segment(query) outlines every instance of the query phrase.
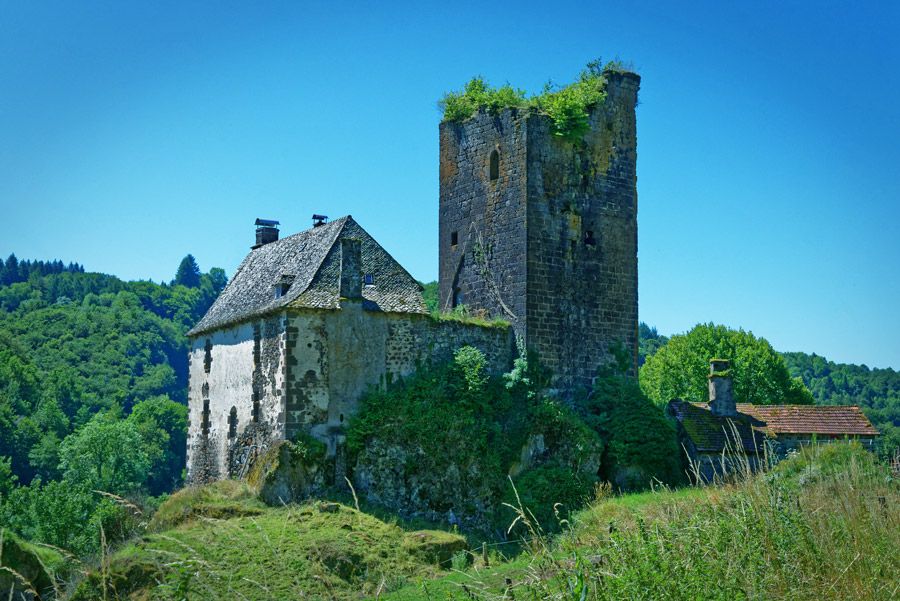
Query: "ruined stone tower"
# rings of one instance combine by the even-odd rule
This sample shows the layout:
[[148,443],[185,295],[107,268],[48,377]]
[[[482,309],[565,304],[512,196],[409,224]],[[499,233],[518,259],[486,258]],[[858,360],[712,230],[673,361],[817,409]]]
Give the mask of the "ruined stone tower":
[[482,111],[462,122],[443,122],[440,127],[439,283],[441,307],[446,310],[460,305],[509,320],[528,346],[555,375],[554,386],[566,395],[590,386],[599,366],[611,360],[610,347],[619,342],[630,352],[636,370],[638,335],[636,143],[635,109],[640,78],[632,73],[608,72],[607,98],[589,112],[590,130],[576,143],[554,135],[550,118],[530,111],[510,109],[494,114]]

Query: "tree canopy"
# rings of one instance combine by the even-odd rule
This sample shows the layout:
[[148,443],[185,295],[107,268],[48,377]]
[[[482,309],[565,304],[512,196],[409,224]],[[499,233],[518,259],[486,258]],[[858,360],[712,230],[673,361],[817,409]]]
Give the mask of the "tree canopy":
[[737,401],[758,404],[813,404],[813,397],[799,378],[792,378],[782,357],[766,340],[741,329],[735,330],[722,325],[698,324],[686,334],[673,336],[654,354],[647,358],[640,370],[640,384],[643,391],[656,403],[663,404],[675,398],[696,402],[708,400],[708,385],[709,361],[714,358],[730,360],[734,386],[734,394]]

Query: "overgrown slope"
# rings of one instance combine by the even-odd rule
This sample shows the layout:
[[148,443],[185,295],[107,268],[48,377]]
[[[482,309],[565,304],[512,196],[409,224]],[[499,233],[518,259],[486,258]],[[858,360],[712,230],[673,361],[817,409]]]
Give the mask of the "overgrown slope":
[[449,569],[452,556],[466,547],[465,538],[442,531],[408,531],[347,506],[329,502],[317,502],[273,508],[265,507],[240,483],[222,482],[201,489],[186,489],[174,495],[159,510],[152,526],[161,530],[115,552],[101,567],[80,583],[71,600],[120,599],[355,599],[396,589],[412,577],[434,578]]
[[420,581],[383,598],[396,601],[419,599],[647,599],[811,599],[894,599],[900,592],[897,578],[900,568],[900,488],[885,466],[857,445],[840,443],[813,449],[780,464],[772,472],[735,484],[599,498],[592,506],[574,517],[569,531],[555,542],[545,538],[535,525],[531,551],[513,561],[485,564],[479,555],[472,569],[434,581]]

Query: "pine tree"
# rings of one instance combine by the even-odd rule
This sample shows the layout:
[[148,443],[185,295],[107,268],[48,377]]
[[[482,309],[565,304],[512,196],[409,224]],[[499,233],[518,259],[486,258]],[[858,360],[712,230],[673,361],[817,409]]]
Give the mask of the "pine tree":
[[200,269],[194,257],[189,253],[181,262],[178,268],[173,284],[176,285],[181,285],[192,288],[200,287]]

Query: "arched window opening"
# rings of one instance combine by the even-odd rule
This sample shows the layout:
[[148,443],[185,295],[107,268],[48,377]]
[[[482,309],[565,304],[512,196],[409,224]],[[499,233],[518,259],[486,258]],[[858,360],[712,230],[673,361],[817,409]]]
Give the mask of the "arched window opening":
[[493,150],[490,156],[489,176],[491,181],[496,181],[499,177],[499,161],[500,159],[498,150]]
[[238,420],[237,419],[237,412],[236,407],[232,407],[229,414],[228,423],[228,438],[233,439],[236,437]]

